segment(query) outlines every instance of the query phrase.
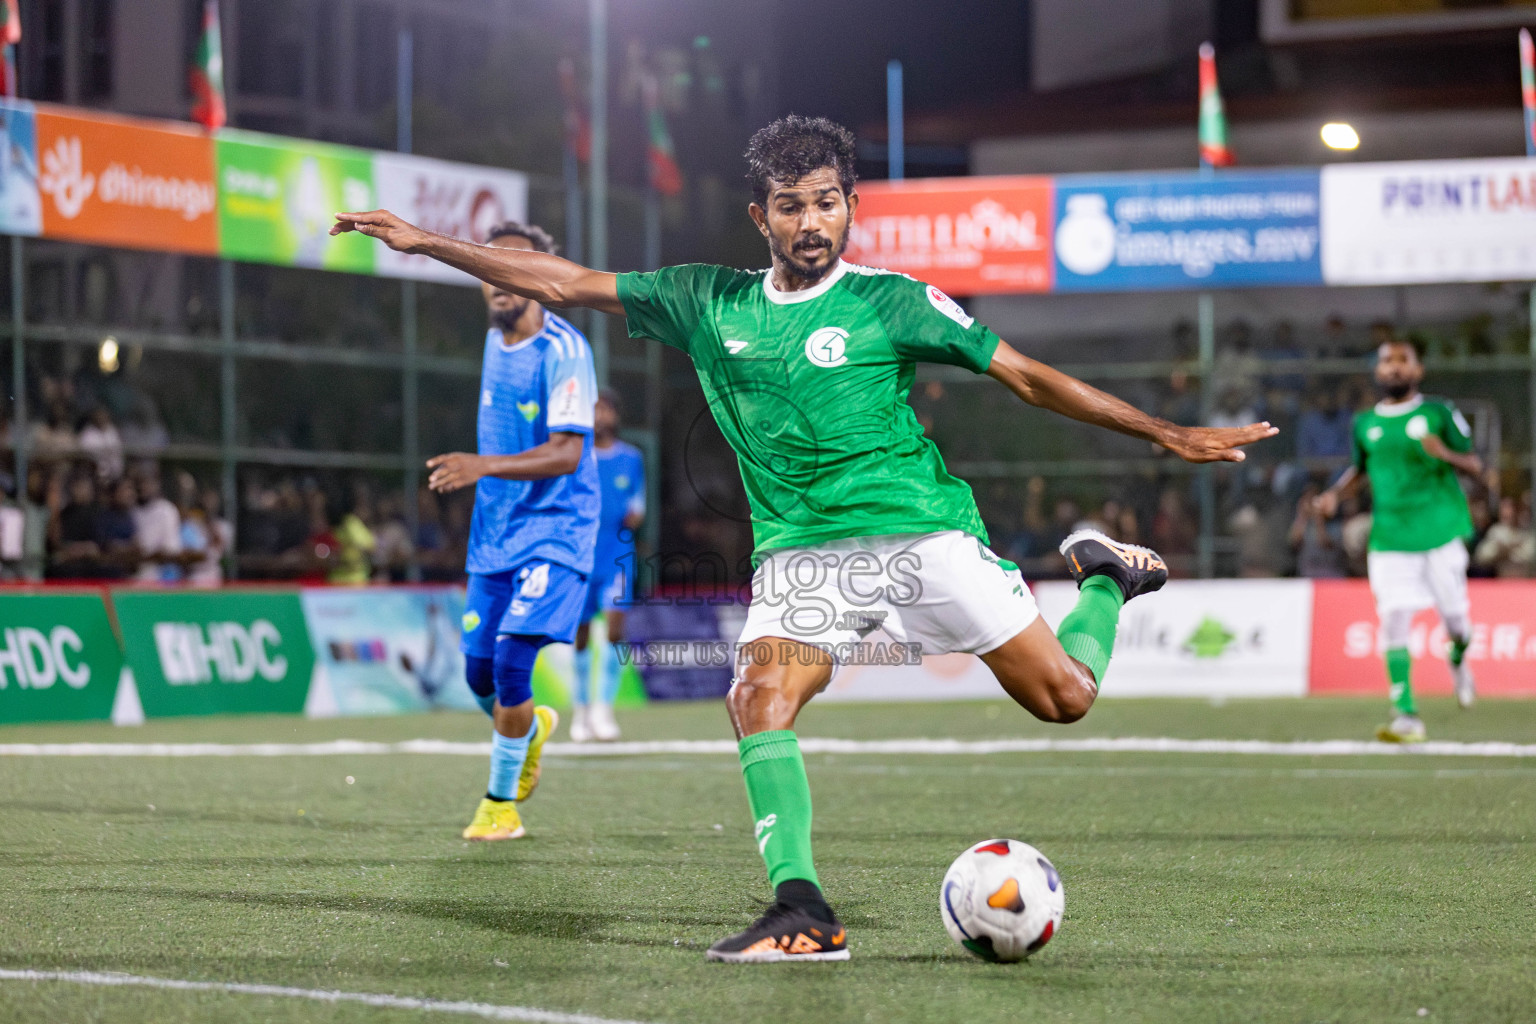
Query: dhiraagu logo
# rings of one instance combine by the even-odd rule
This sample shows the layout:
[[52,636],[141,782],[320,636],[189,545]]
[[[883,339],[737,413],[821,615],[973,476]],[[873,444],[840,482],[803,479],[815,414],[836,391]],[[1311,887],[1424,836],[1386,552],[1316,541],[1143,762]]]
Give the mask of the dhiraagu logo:
[[1184,643],[1182,648],[1198,659],[1211,659],[1218,658],[1225,654],[1237,637],[1234,633],[1213,616],[1206,615]]
[[540,406],[539,402],[535,401],[517,402],[517,408],[526,421],[531,422],[535,419],[539,412]]

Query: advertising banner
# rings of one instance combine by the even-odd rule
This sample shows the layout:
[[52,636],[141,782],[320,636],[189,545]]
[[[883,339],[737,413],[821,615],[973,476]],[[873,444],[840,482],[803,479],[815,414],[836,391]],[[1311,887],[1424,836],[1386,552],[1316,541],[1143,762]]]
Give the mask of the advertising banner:
[[1055,182],[1055,288],[1060,291],[1094,291],[1321,284],[1318,172],[1314,171],[1224,172],[1206,177],[1193,173],[1058,177]]
[[38,178],[37,140],[35,110],[31,104],[13,100],[0,100],[0,233],[27,236],[38,236],[42,230],[42,217]]
[[[518,172],[453,163],[411,155],[380,152],[373,155],[373,178],[377,193],[377,206],[389,209],[410,222],[431,231],[478,242],[484,241],[490,228],[506,220],[526,221],[527,213],[528,176]],[[379,275],[479,286],[476,280],[429,257],[395,252],[379,244],[376,248],[375,270]]]
[[464,589],[446,586],[410,588],[314,588],[301,591],[302,610],[316,651],[317,671],[306,713],[316,717],[386,714],[441,708],[478,710],[464,679],[464,659],[459,649],[460,621],[464,607]]
[[[1101,686],[1103,696],[1255,697],[1305,696],[1313,615],[1311,581],[1283,580],[1173,580],[1161,591],[1127,604],[1121,614],[1113,658]],[[1077,587],[1069,582],[1050,582],[1032,587],[1045,620],[1055,629],[1077,601]]]
[[[1367,581],[1361,580],[1316,581],[1310,692],[1316,694],[1377,695],[1387,698],[1387,682],[1375,608]],[[1536,696],[1536,580],[1470,580],[1469,589],[1473,622],[1473,641],[1467,653],[1480,696]],[[1410,638],[1415,693],[1448,696],[1454,691],[1445,656],[1447,637],[1436,613],[1426,610],[1415,617]]]
[[120,591],[112,594],[128,660],[146,718],[233,713],[298,713],[304,709],[314,667],[314,655],[297,591],[236,590],[209,592]]
[[218,252],[217,201],[213,170],[213,140],[205,132],[170,122],[150,122],[98,116],[75,116],[65,108],[43,107],[36,110],[36,146],[43,235],[103,245],[207,255]]
[[122,655],[101,593],[39,593],[0,593],[0,724],[47,721],[108,720],[122,669]]
[[1536,160],[1509,158],[1501,159],[1329,165],[1322,169],[1323,272],[1326,283],[1340,285],[1399,284],[1457,281],[1529,280],[1536,277]]
[[1054,218],[1051,178],[1018,176],[927,179],[901,183],[872,182],[859,185],[860,204],[851,232],[847,258],[852,262],[905,273],[948,292],[961,295],[1050,291],[1052,278],[1051,227]]
[[216,151],[219,191],[218,219],[219,254],[225,258],[369,274],[375,271],[375,241],[358,233],[329,236],[336,211],[375,209],[378,204],[373,182],[373,156],[369,151],[236,131],[218,133]]

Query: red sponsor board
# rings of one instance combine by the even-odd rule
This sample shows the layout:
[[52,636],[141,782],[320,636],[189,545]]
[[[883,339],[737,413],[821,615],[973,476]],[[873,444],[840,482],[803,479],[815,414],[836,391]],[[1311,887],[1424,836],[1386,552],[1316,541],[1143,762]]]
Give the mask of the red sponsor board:
[[[1387,680],[1382,660],[1375,604],[1365,580],[1315,581],[1310,688],[1311,694],[1386,694]],[[1536,696],[1536,580],[1471,580],[1469,585],[1473,622],[1473,642],[1468,652],[1480,695]],[[1430,609],[1416,615],[1410,638],[1414,691],[1423,694],[1451,694],[1453,684],[1445,661],[1446,635],[1437,615]]]
[[1053,271],[1052,245],[1053,181],[1046,177],[1009,176],[860,183],[860,205],[853,224],[847,256],[850,261],[905,273],[959,296],[1050,291]]

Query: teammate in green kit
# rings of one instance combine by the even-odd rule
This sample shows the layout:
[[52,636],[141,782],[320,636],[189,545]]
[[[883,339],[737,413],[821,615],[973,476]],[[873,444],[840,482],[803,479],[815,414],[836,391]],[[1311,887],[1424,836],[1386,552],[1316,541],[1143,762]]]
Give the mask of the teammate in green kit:
[[1411,689],[1409,640],[1413,616],[1423,608],[1436,607],[1449,638],[1448,656],[1459,706],[1470,707],[1475,695],[1474,679],[1465,658],[1471,637],[1470,607],[1467,594],[1468,539],[1474,531],[1467,500],[1456,475],[1460,472],[1475,476],[1483,470],[1482,462],[1472,450],[1471,428],[1451,402],[1419,393],[1425,370],[1416,344],[1395,338],[1379,345],[1374,375],[1385,400],[1355,416],[1352,429],[1354,462],[1316,501],[1324,516],[1334,515],[1340,498],[1368,478],[1372,496],[1372,520],[1368,554],[1368,574],[1379,617],[1394,718],[1376,734],[1384,742],[1415,743],[1427,738]]
[[988,374],[1029,404],[1160,444],[1191,462],[1242,461],[1241,446],[1275,434],[1268,423],[1233,429],[1187,428],[1157,419],[1017,352],[937,289],[900,274],[851,265],[841,260],[856,207],[853,135],[830,121],[791,116],[758,131],[747,149],[752,219],[768,244],[772,266],[765,272],[696,265],[617,275],[596,272],[546,254],[485,247],[425,232],[384,211],[339,215],[334,231],[359,230],[400,251],[424,253],[503,289],[553,307],[584,306],[627,317],[630,333],[681,349],[691,357],[716,421],[735,451],[753,512],[756,575],[727,706],[736,734],[758,844],[777,900],[754,925],[713,945],[710,959],[744,962],[847,959],[846,933],[823,897],[811,853],[811,800],[794,725],[799,709],[830,682],[837,665],[861,656],[874,629],[925,653],[961,651],[979,654],[1011,698],[1042,720],[1070,723],[1087,713],[1109,660],[1121,605],[1164,584],[1168,569],[1154,552],[1082,530],[1061,545],[1081,595],[1056,636],[1042,620],[1017,568],[993,554],[969,487],[949,474],[906,401],[917,362],[945,363]]

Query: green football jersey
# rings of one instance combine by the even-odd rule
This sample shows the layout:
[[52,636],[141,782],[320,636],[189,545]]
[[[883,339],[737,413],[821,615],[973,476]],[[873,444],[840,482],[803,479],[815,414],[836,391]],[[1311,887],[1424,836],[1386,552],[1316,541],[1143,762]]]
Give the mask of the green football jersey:
[[984,372],[1000,340],[937,289],[900,274],[840,263],[816,287],[784,293],[773,286],[768,273],[694,264],[618,276],[618,289],[632,337],[655,339],[690,355],[715,420],[735,452],[753,515],[755,561],[771,549],[812,545],[848,537],[961,530],[986,541],[986,533],[969,486],[949,474],[906,400],[918,362],[944,363]]
[[1378,551],[1427,551],[1474,533],[1468,503],[1452,466],[1425,453],[1421,440],[1431,433],[1440,437],[1452,452],[1466,453],[1472,449],[1471,431],[1463,415],[1447,400],[1420,395],[1401,403],[1384,402],[1355,416],[1353,423],[1354,466],[1369,477],[1372,494],[1372,524],[1369,548]]

